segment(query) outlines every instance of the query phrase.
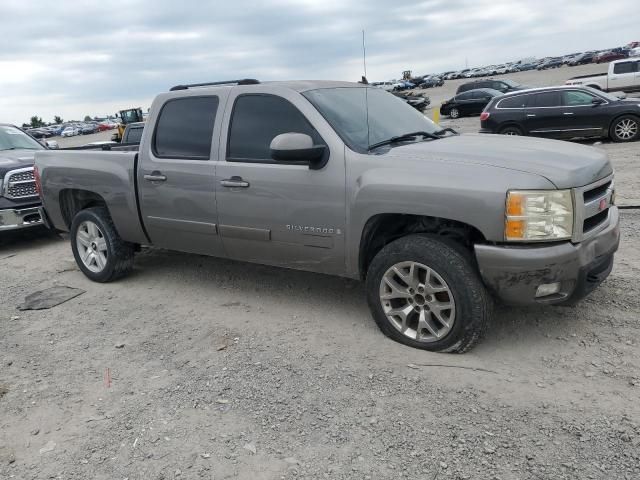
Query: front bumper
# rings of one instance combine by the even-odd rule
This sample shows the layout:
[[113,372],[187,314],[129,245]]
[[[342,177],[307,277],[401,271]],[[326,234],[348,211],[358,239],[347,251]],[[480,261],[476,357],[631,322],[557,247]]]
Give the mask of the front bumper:
[[[555,304],[571,304],[583,298],[596,288],[610,274],[613,264],[613,256],[619,245],[620,236],[618,207],[610,207],[610,224],[595,236],[577,244],[568,242],[549,246],[503,246],[475,245],[475,252],[480,272],[485,284],[495,296],[503,302],[510,305]],[[536,298],[536,293],[539,285],[553,283],[560,283],[560,289],[558,293]]]
[[43,224],[42,217],[40,211],[40,207],[29,207],[31,208],[17,209],[6,209],[0,210],[0,232],[25,228],[41,225]]

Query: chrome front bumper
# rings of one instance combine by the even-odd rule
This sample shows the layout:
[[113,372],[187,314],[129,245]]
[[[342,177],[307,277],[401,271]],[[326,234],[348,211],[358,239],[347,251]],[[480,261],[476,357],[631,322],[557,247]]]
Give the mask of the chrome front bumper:
[[10,209],[0,210],[0,232],[5,231],[26,228],[34,226],[43,225],[42,214],[41,216],[40,207],[29,207],[31,208],[19,209]]

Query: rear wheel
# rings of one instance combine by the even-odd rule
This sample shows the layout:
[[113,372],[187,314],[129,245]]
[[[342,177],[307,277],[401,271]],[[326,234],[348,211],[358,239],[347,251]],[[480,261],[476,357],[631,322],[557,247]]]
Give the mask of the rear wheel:
[[524,135],[522,131],[519,127],[515,126],[508,126],[506,127],[505,127],[500,130],[500,134],[504,135],[515,136],[519,136]]
[[618,142],[627,142],[637,140],[640,136],[640,118],[630,115],[626,115],[619,118],[615,119],[610,128],[610,135],[613,141]]
[[122,240],[116,230],[108,211],[105,207],[96,207],[80,211],[73,219],[70,231],[72,250],[76,261],[79,267],[88,278],[94,281],[103,283],[112,281],[127,275],[133,269],[134,251],[134,245]]
[[460,111],[456,108],[452,108],[449,113],[449,115],[450,117],[455,119],[460,117]]
[[373,260],[367,273],[366,286],[368,302],[374,319],[383,333],[396,341],[412,347],[431,351],[463,353],[473,347],[482,337],[490,316],[492,301],[479,277],[470,254],[458,245],[438,237],[426,235],[411,235],[392,242],[382,249]]

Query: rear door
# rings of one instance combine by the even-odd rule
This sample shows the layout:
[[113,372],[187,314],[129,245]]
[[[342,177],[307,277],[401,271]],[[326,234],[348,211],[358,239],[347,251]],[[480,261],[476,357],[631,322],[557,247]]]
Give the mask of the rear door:
[[608,77],[608,91],[631,91],[640,89],[639,80],[639,60],[629,60],[627,61],[622,61],[614,64],[611,72]]
[[552,138],[563,138],[565,132],[567,121],[563,114],[560,93],[557,91],[543,91],[530,96],[526,109],[524,123],[525,129],[530,135],[547,137]]
[[217,233],[217,218],[214,182],[218,142],[212,140],[219,137],[221,119],[222,115],[218,113],[223,107],[228,91],[220,89],[220,94],[204,94],[196,92],[181,92],[179,96],[169,94],[155,101],[147,129],[153,127],[153,131],[146,132],[142,139],[137,177],[141,215],[148,235],[153,245],[175,250],[223,257],[222,243]]
[[480,114],[492,98],[487,92],[480,90],[476,90],[472,92],[472,99],[473,101],[470,105],[470,113],[475,115],[476,114]]
[[[235,87],[228,101],[216,171],[216,193],[221,235],[225,250],[230,258],[258,263],[337,274],[345,272],[345,227],[346,217],[344,144],[314,107],[298,93],[290,89],[254,85],[250,87]],[[274,137],[284,133],[303,133],[311,136],[315,144],[328,145],[328,159],[326,165],[318,170],[309,169],[309,163],[273,161],[270,152],[270,144]]]

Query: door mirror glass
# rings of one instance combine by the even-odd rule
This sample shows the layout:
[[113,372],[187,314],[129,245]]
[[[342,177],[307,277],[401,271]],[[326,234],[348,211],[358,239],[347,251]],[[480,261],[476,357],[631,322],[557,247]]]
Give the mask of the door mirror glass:
[[323,157],[326,149],[326,145],[314,145],[310,135],[299,133],[290,132],[278,135],[272,140],[270,146],[271,156],[274,160],[286,162],[309,162],[311,169]]
[[592,99],[592,104],[595,106],[600,105],[604,103],[604,100],[602,98],[596,97]]

